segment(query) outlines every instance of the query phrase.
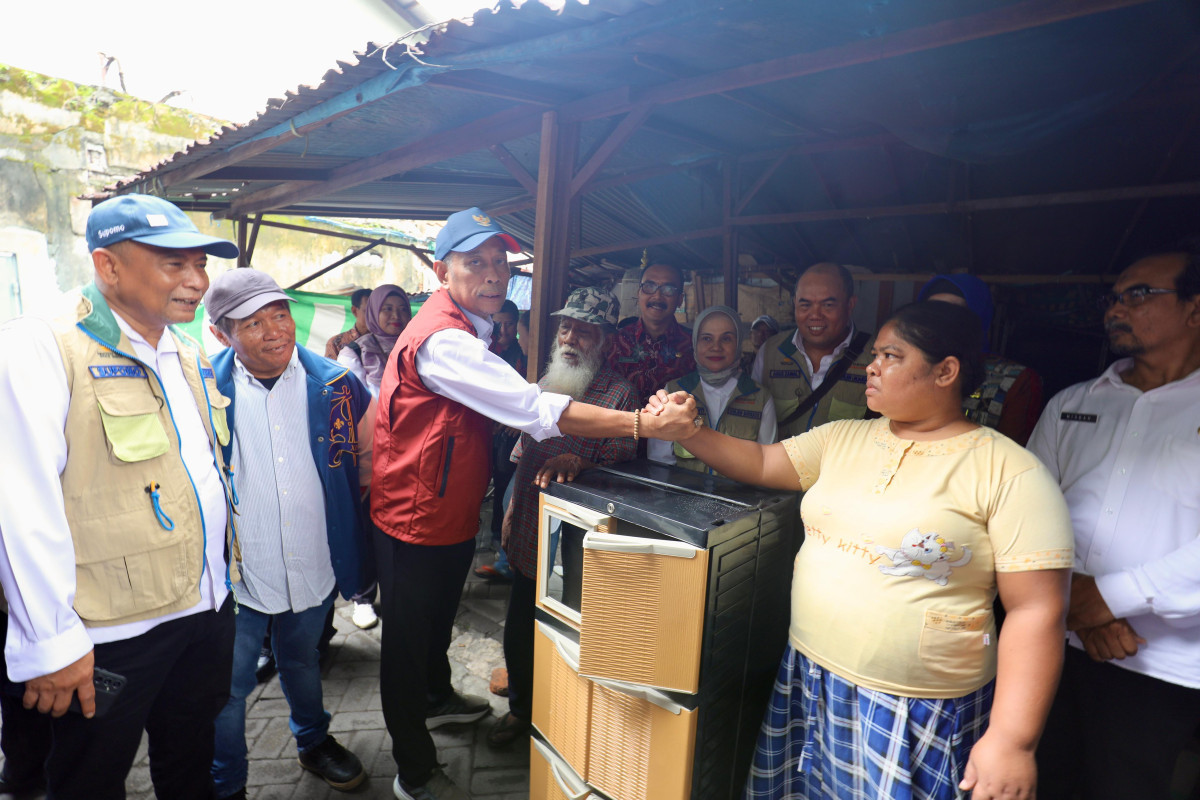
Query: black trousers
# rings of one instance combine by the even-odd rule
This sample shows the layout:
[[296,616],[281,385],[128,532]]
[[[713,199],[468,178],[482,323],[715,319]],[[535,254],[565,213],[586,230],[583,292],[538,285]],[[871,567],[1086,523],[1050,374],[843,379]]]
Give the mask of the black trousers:
[[531,720],[534,667],[535,596],[536,590],[536,581],[526,577],[514,568],[503,639],[504,654],[508,673],[508,697],[510,713],[526,722]]
[[214,719],[229,698],[234,632],[233,600],[229,597],[220,611],[202,612],[160,624],[145,634],[126,640],[97,645],[94,649],[96,666],[127,677],[124,689],[106,715],[89,720],[72,712],[51,721],[53,742],[46,766],[49,800],[118,800],[125,797],[125,780],[137,753],[143,730],[148,733],[150,770],[156,796],[162,800],[211,800],[214,785],[210,774],[214,745]]
[[423,785],[438,766],[436,748],[424,722],[429,707],[447,698],[453,691],[450,666],[447,654],[462,590],[474,557],[475,539],[449,546],[425,546],[402,542],[374,528],[374,538],[381,597],[381,615],[384,619],[380,667],[381,700],[385,723],[393,741],[393,755],[401,779],[413,785]]
[[3,643],[7,635],[8,615],[0,613],[0,664],[3,673],[0,677],[0,748],[5,758],[3,775],[10,784],[18,786],[36,783],[42,779],[46,760],[50,750],[51,738],[50,717],[31,709],[24,709],[20,689],[8,680],[6,663],[3,659]]
[[1096,663],[1078,649],[1068,645],[1062,678],[1037,755],[1039,777],[1038,800],[1069,800],[1077,795],[1085,800],[1168,800],[1171,779],[1179,754],[1200,722],[1200,689],[1192,689],[1126,670],[1110,662]]

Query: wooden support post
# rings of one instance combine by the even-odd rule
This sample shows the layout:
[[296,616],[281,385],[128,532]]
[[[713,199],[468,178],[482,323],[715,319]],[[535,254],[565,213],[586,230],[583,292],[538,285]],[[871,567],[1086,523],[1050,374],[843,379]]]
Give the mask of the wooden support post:
[[261,214],[255,217],[250,233],[248,243],[244,254],[247,267],[253,264],[253,254],[255,249],[258,236],[260,230]]
[[238,218],[235,223],[237,243],[239,250],[237,261],[237,268],[244,268],[249,266],[249,255],[247,245],[247,220],[244,218]]
[[577,206],[570,202],[569,188],[574,173],[579,135],[579,124],[559,124],[557,111],[548,111],[542,115],[541,144],[538,174],[538,188],[533,249],[534,253],[530,332],[532,341],[529,350],[529,380],[536,380],[539,365],[544,363],[549,351],[554,329],[550,312],[558,309],[565,298],[570,257],[571,210]]
[[733,309],[738,311],[739,245],[738,230],[728,222],[733,215],[735,206],[738,179],[737,172],[738,167],[736,159],[728,159],[723,164],[723,256],[722,261],[724,281],[724,304]]

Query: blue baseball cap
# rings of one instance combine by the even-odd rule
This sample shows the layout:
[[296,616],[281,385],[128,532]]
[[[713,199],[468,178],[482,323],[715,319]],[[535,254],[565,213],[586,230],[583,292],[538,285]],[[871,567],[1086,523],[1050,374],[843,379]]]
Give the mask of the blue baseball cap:
[[238,257],[239,249],[233,242],[200,233],[192,221],[177,206],[161,198],[140,194],[129,194],[114,197],[95,206],[88,217],[86,229],[86,240],[89,252],[126,240],[169,249],[201,249],[213,256],[232,259]]
[[436,238],[435,247],[435,260],[444,261],[449,252],[471,251],[493,236],[500,236],[508,252],[521,253],[521,247],[514,237],[507,233],[477,206],[452,214]]

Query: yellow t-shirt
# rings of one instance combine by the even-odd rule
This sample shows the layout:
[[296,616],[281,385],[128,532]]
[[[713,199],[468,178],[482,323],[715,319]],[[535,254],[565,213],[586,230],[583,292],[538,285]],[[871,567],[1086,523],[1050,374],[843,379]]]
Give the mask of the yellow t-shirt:
[[794,565],[790,641],[799,651],[834,672],[862,686],[902,696],[937,698],[964,696],[990,681],[996,673],[996,634],[992,611],[996,573],[1072,567],[1073,535],[1068,511],[1058,486],[1037,458],[1003,435],[985,427],[933,443],[902,440],[892,434],[887,419],[835,421],[783,442],[805,492],[801,508],[807,536]]

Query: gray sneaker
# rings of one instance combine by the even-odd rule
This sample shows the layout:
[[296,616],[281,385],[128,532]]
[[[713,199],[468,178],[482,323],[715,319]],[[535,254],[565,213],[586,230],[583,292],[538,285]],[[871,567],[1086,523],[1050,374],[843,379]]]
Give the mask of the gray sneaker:
[[471,800],[470,794],[459,787],[439,768],[425,784],[420,786],[412,786],[405,782],[397,775],[393,784],[393,794],[399,800]]
[[444,725],[472,723],[478,721],[491,713],[491,704],[484,698],[470,694],[465,695],[454,692],[451,696],[437,705],[429,708],[426,717],[426,725],[428,730],[433,730]]

